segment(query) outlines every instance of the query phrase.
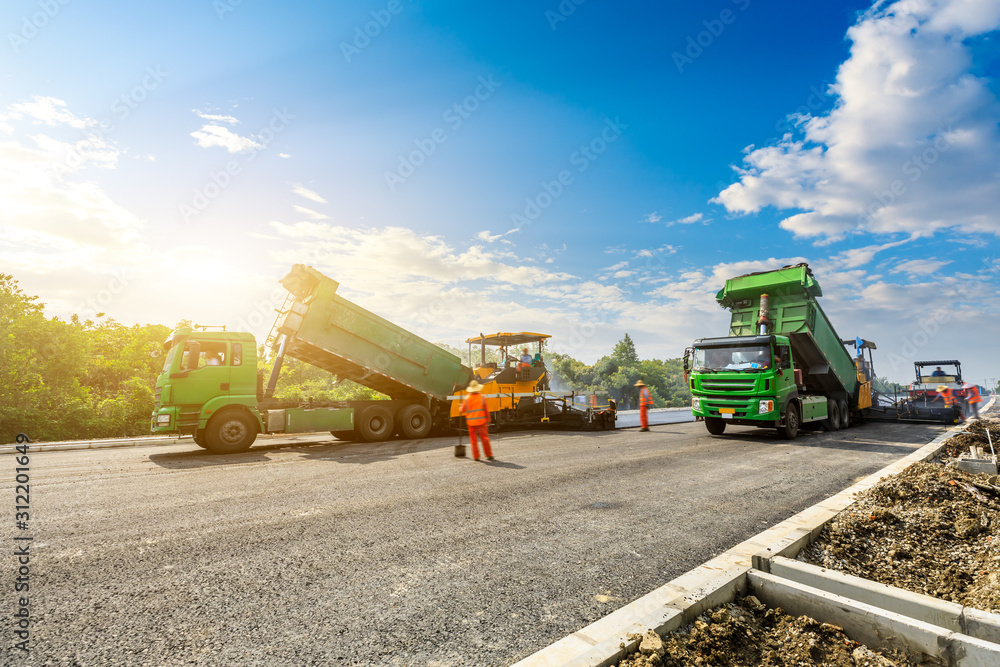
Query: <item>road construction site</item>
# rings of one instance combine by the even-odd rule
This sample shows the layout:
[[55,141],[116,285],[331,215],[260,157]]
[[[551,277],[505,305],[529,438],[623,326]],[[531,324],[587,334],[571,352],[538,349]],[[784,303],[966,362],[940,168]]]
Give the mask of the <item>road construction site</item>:
[[[807,432],[788,442],[772,431],[734,427],[722,438],[709,436],[701,422],[657,425],[647,434],[634,429],[587,432],[512,431],[495,435],[495,463],[454,457],[455,438],[395,439],[380,443],[348,443],[320,435],[263,439],[246,452],[217,456],[188,444],[39,452],[32,459],[34,529],[32,599],[35,612],[30,664],[209,664],[506,665],[531,656],[750,538],[915,451],[945,431],[941,424],[870,424],[833,432]],[[13,483],[3,480],[4,493],[13,494]],[[20,661],[9,651],[4,662]]]

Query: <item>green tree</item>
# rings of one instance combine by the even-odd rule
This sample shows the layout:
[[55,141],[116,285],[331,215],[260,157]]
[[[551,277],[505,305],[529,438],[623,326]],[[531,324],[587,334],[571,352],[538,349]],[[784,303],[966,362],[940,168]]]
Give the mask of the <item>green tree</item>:
[[619,366],[634,367],[639,364],[639,359],[633,341],[627,332],[626,332],[623,338],[615,346],[611,357],[616,361]]

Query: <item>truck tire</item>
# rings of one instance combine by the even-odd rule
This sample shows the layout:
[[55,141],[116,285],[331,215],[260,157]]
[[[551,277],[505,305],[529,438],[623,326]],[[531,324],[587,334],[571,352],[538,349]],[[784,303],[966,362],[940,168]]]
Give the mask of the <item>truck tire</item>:
[[704,421],[708,432],[713,435],[721,435],[724,433],[727,423],[720,418],[706,417]]
[[432,419],[430,411],[424,406],[416,404],[412,404],[404,407],[397,413],[396,418],[399,433],[406,438],[413,439],[425,438],[430,432],[432,425]]
[[351,430],[347,430],[345,431],[331,431],[332,435],[340,440],[347,441],[355,441],[359,438],[355,431]]
[[840,410],[841,424],[841,428],[848,428],[851,424],[851,418],[850,411],[847,405],[847,402],[843,400],[838,400],[838,406]]
[[823,422],[824,428],[828,431],[835,431],[841,428],[840,412],[839,407],[833,399],[827,399],[827,405],[828,417]]
[[362,439],[368,442],[382,441],[388,439],[393,432],[393,417],[387,408],[376,405],[370,405],[362,411],[356,427],[356,431]]
[[258,428],[256,422],[248,413],[241,410],[230,409],[219,413],[211,418],[205,430],[207,449],[215,454],[228,454],[242,452],[248,450],[255,440]]
[[798,407],[795,403],[789,403],[785,416],[785,422],[783,426],[778,427],[778,432],[784,439],[791,440],[795,439],[798,433],[800,421]]
[[208,446],[204,430],[197,430],[193,435],[193,439],[196,445],[202,448],[208,448]]

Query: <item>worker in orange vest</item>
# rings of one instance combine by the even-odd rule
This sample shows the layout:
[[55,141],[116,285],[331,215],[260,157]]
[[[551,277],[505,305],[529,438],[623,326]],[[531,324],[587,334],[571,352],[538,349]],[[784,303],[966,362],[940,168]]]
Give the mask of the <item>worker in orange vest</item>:
[[[942,399],[946,408],[950,408],[955,407],[956,404],[955,395],[950,388],[945,385],[938,385],[937,392]],[[959,418],[964,421],[964,417],[959,409]]]
[[967,384],[963,386],[966,390],[966,404],[968,405],[973,417],[979,419],[979,403],[983,400],[977,386]]
[[640,412],[640,420],[641,426],[640,431],[649,431],[648,414],[648,410],[653,404],[652,398],[648,389],[644,382],[640,379],[633,385],[640,388],[639,406]]
[[474,460],[480,460],[478,438],[482,438],[483,450],[487,460],[494,460],[488,432],[488,426],[490,419],[490,414],[485,400],[480,393],[483,387],[478,381],[473,380],[466,390],[467,394],[460,407],[460,413],[464,415],[469,429],[469,437]]

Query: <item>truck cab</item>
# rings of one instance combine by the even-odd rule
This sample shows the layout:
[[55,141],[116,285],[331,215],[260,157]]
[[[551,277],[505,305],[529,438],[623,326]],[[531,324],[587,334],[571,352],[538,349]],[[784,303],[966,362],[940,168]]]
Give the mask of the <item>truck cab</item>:
[[198,330],[179,326],[163,344],[164,363],[155,385],[155,403],[150,429],[154,433],[177,433],[194,436],[197,443],[206,448],[210,442],[217,445],[213,450],[224,449],[227,442],[254,438],[261,429],[260,417],[257,411],[258,390],[257,357],[254,338],[250,333]]
[[[803,419],[826,418],[825,398],[822,410],[818,410],[813,401],[799,395],[790,342],[787,337],[766,334],[699,339],[688,354],[691,373],[689,384],[692,395],[692,410],[694,415],[703,419],[709,432],[717,435],[723,433],[727,424],[779,428],[794,437]],[[800,416],[798,406],[791,410],[791,403],[807,403]]]

